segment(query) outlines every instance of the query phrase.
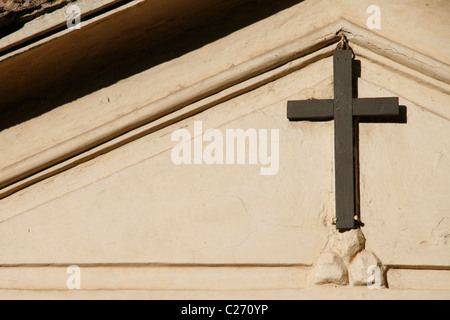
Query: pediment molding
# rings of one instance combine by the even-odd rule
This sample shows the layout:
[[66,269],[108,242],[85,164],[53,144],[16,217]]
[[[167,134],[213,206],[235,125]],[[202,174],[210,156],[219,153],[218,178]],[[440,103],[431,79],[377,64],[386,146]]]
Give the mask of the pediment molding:
[[[443,102],[430,105],[427,97],[413,96],[407,98],[425,109],[450,120],[450,110],[444,107],[450,93],[450,66],[440,61],[364,29],[344,19],[339,19],[323,28],[302,34],[295,39],[277,48],[266,48],[257,56],[191,85],[169,93],[164,97],[137,107],[132,112],[120,115],[114,120],[94,127],[63,142],[52,146],[30,157],[25,158],[0,169],[0,199],[24,188],[133,141],[143,136],[156,131],[247,92],[301,69],[317,61],[330,57],[342,33],[347,36],[358,58],[364,58],[374,67],[381,67],[401,76],[418,86],[431,90],[434,101]],[[212,46],[208,46],[201,49],[206,53]],[[365,78],[370,80],[372,75],[366,73]],[[388,83],[384,89],[392,90]],[[435,105],[442,106],[433,109]],[[401,96],[403,92],[396,92]]]

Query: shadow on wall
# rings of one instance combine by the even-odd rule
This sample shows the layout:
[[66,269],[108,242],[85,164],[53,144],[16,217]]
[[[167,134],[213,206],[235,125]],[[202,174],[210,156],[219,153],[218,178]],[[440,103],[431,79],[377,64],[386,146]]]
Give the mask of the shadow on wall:
[[55,108],[115,83],[123,79],[180,56],[303,1],[304,0],[216,0],[198,0],[194,1],[175,0],[171,1],[146,1],[125,11],[117,13],[102,22],[85,26],[47,44],[6,60],[0,63],[0,87],[3,93],[0,103],[0,131],[16,125],[45,113]]

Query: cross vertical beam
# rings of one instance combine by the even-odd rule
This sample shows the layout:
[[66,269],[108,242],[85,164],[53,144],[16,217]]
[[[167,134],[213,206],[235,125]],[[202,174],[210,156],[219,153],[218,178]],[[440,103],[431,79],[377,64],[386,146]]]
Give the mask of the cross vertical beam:
[[336,50],[333,57],[334,61],[334,88],[335,92],[334,107],[335,151],[335,183],[336,205],[336,227],[339,229],[354,229],[356,222],[354,218],[355,214],[355,206],[356,202],[355,185],[354,148],[355,144],[354,134],[353,113],[352,64],[352,52],[349,50]]

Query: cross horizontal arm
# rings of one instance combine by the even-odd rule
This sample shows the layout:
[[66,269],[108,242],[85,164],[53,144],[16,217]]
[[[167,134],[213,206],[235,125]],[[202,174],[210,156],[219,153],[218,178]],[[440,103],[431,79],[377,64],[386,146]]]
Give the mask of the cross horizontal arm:
[[290,121],[311,120],[332,120],[334,117],[334,100],[306,100],[304,101],[288,101],[287,117]]
[[353,99],[353,116],[357,117],[388,116],[398,116],[400,112],[399,101],[399,97],[393,98],[365,98]]

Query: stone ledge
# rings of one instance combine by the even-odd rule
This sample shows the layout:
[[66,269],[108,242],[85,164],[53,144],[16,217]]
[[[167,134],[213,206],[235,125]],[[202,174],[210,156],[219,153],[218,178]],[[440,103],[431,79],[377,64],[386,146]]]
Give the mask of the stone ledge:
[[[305,287],[309,268],[300,266],[279,266],[274,267],[254,266],[187,266],[132,266],[106,267],[81,266],[79,270],[81,289],[89,291],[108,290],[150,290],[154,291],[163,290],[260,290],[293,289]],[[50,291],[67,291],[67,281],[71,274],[66,273],[69,267],[0,267],[0,290],[27,290]]]
[[390,269],[387,274],[389,281],[389,285],[391,289],[402,290],[421,290],[425,289],[430,290],[449,290],[450,284],[450,270],[435,270],[413,269]]
[[[450,297],[450,270],[412,269],[390,269],[387,273],[389,289],[369,289],[364,286],[343,286],[335,285],[309,286],[307,279],[312,268],[305,266],[261,266],[216,266],[196,265],[175,266],[139,266],[130,265],[128,266],[80,266],[81,291],[73,295],[95,295],[99,292],[109,293],[140,291],[147,295],[152,294],[160,295],[162,291],[184,291],[192,295],[192,291],[213,291],[217,293],[224,294],[229,291],[239,290],[250,293],[254,291],[273,292],[279,294],[288,292],[295,299],[305,299],[309,291],[314,295],[325,291],[330,298],[335,294],[343,294],[351,299],[358,293],[365,295],[370,299],[380,296],[396,298],[404,293],[408,296],[419,295],[417,291],[435,296]],[[64,296],[73,294],[67,288],[67,280],[69,276],[66,266],[42,267],[18,266],[20,267],[0,267],[0,298],[8,292],[36,292]]]

